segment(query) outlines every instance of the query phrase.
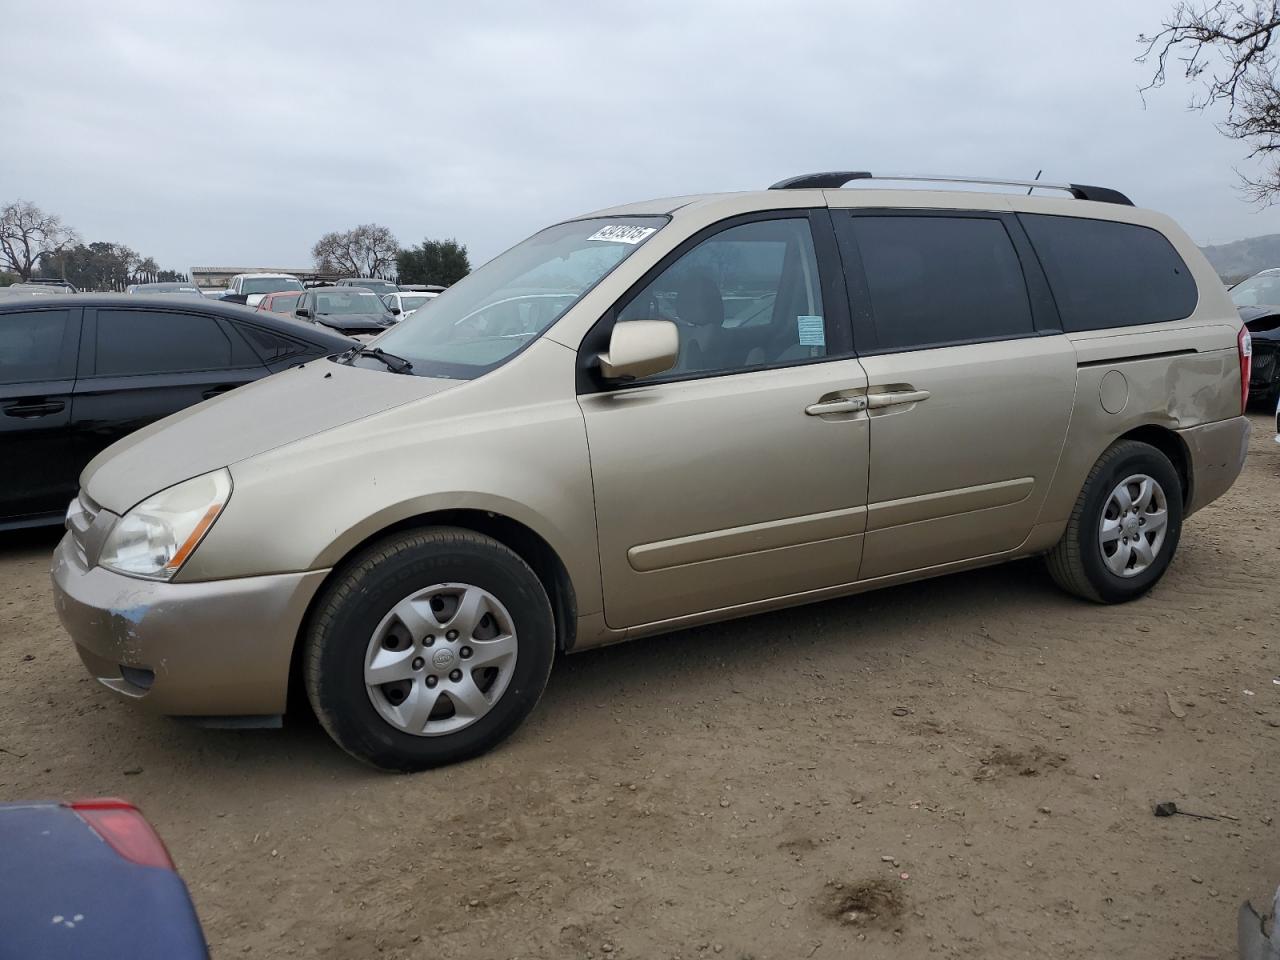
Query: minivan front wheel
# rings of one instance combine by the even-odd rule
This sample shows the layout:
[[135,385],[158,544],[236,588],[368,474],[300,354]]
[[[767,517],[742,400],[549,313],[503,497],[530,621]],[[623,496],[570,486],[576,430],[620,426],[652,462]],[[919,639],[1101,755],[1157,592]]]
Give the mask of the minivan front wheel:
[[1180,478],[1166,455],[1148,444],[1122,440],[1108,449],[1093,467],[1078,498],[1063,537],[1048,556],[1048,567],[1055,581],[1067,591],[1098,602],[1113,603],[1134,599],[1149,590],[1164,574],[1177,547],[1181,530],[1183,494]]
[[303,667],[308,697],[323,726],[340,746],[356,757],[384,769],[411,771],[458,761],[487,750],[510,734],[532,710],[545,686],[554,655],[554,628],[550,604],[537,576],[520,557],[495,540],[472,531],[439,527],[399,534],[372,545],[339,570],[318,601],[308,627]]

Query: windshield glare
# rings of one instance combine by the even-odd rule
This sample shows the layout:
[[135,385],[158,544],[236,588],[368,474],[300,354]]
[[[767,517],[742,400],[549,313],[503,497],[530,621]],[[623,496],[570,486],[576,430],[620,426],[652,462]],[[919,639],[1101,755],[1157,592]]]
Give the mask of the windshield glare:
[[282,291],[303,290],[302,285],[300,281],[290,278],[261,278],[257,279],[246,279],[242,281],[241,293],[248,295]]
[[342,290],[336,289],[332,291],[317,292],[315,296],[316,313],[323,315],[348,314],[380,314],[385,312],[385,306],[377,296],[370,292],[360,289]]
[[500,365],[554,324],[568,309],[667,222],[666,216],[593,218],[556,225],[537,234],[505,252],[433,299],[431,310],[420,310],[378,339],[378,347],[413,362],[413,374],[472,379]]
[[1280,305],[1280,273],[1256,276],[1242,282],[1230,291],[1230,296],[1236,306]]

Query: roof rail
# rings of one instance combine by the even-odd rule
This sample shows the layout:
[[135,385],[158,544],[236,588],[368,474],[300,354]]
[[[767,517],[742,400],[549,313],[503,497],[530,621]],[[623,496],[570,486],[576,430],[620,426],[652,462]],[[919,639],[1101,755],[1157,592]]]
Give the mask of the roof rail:
[[1028,180],[976,177],[931,175],[895,175],[875,174],[865,171],[845,171],[808,174],[788,178],[771,185],[769,189],[832,189],[841,187],[853,180],[880,180],[922,182],[960,183],[1020,187],[1057,190],[1068,192],[1076,199],[1127,205],[1132,206],[1132,202],[1125,194],[1110,188],[1079,184],[1060,184],[1036,180]]

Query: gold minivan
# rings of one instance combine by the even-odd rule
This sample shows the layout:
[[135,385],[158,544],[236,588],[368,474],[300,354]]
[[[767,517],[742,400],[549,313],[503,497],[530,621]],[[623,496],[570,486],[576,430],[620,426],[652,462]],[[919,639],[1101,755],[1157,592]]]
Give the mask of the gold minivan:
[[220,396],[130,435],[88,465],[52,565],[58,612],[92,676],[125,698],[212,725],[279,725],[293,686],[344,750],[379,767],[411,771],[480,754],[514,730],[538,702],[556,654],[1039,554],[1060,586],[1093,602],[1126,602],[1148,591],[1172,562],[1184,518],[1224,493],[1242,470],[1250,339],[1216,274],[1177,225],[1104,187],[1034,184],[1061,197],[1000,192],[1031,185],[989,180],[994,192],[901,185],[878,190],[870,173],[830,173],[795,177],[766,191],[676,198],[617,207],[551,226],[491,261],[375,341]]

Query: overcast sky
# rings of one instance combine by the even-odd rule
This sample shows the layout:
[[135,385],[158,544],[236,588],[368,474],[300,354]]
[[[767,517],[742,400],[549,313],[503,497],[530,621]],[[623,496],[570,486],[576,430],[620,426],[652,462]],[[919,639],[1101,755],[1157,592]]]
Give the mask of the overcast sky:
[[457,237],[480,263],[548,222],[615,203],[693,192],[752,189],[803,171],[846,169],[989,174],[1109,185],[1175,217],[1202,244],[1280,231],[1280,208],[1258,210],[1239,195],[1234,168],[1244,169],[1245,148],[1215,131],[1217,117],[1186,109],[1195,90],[1179,77],[1143,101],[1137,91],[1150,71],[1135,62],[1137,33],[1157,29],[1173,0],[1055,4],[995,2],[981,4],[828,2],[654,0],[577,3],[257,2],[103,4],[60,2],[56,19],[39,3],[8,4],[0,34],[0,89],[5,90],[0,158],[0,201],[25,198],[61,215],[87,239],[120,241],[174,269],[205,265],[306,266],[311,245],[323,232],[372,221],[389,225],[403,246],[425,238]]

